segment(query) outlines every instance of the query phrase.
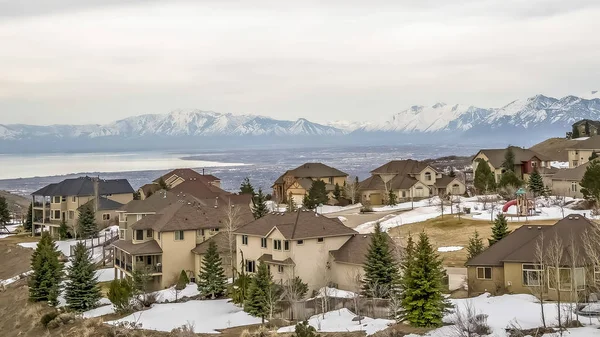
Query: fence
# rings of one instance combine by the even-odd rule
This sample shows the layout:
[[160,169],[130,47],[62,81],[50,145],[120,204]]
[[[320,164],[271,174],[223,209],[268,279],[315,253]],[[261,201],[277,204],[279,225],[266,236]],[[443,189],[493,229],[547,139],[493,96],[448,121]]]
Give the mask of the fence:
[[355,298],[319,297],[292,303],[288,301],[280,301],[277,305],[279,313],[275,314],[275,318],[279,318],[289,320],[306,320],[312,316],[326,312],[345,308],[361,316],[367,316],[373,318],[383,318],[388,319],[391,317],[390,308],[390,300],[386,299],[374,299],[361,297]]
[[[115,241],[119,239],[118,232],[114,231],[107,231],[103,235],[97,236],[99,237],[79,241],[84,243],[87,249],[91,252],[94,262],[98,263],[104,266],[111,263],[113,257],[114,251],[110,244]],[[73,256],[75,247],[74,245],[70,245],[70,252],[69,256]]]

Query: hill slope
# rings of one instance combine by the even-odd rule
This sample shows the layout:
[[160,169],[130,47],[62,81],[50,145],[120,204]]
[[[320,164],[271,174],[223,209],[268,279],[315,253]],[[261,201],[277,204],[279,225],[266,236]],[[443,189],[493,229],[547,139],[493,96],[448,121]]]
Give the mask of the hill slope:
[[566,149],[578,143],[580,141],[571,139],[561,138],[550,138],[535,145],[530,148],[531,150],[551,158],[553,161],[568,162],[568,153]]

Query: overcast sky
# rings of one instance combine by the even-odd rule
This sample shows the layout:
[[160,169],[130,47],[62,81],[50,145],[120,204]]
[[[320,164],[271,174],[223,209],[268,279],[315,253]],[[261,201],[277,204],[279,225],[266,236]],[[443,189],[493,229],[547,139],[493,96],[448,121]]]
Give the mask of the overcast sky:
[[211,1],[61,0],[0,0],[0,123],[48,124],[53,123],[104,123],[129,116],[150,113],[166,113],[175,109],[198,109],[222,112],[259,114],[284,119],[307,118],[314,121],[384,119],[412,105],[431,105],[437,102],[470,104],[483,107],[499,107],[515,99],[542,93],[553,96],[582,93],[600,89],[600,0],[420,0],[373,0],[303,1]]

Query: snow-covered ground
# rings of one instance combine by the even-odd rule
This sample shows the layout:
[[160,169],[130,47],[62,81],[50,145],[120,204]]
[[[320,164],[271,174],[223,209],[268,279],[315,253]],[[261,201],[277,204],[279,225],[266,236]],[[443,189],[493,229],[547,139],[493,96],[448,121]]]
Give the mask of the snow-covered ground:
[[565,169],[569,168],[569,163],[567,162],[552,161],[551,163],[550,161],[550,166],[556,168],[561,169]]
[[428,199],[417,201],[400,203],[396,205],[393,206],[389,206],[373,207],[373,211],[376,212],[399,211],[404,210],[409,210],[413,208],[423,207],[428,206],[431,204]]
[[6,286],[15,282],[31,274],[34,271],[28,271],[23,273],[8,279],[4,280],[0,280],[0,286]]
[[447,247],[440,247],[436,250],[439,252],[450,252],[459,251],[463,249],[465,247],[459,246],[449,246]]
[[320,289],[319,290],[316,297],[321,298],[319,297],[324,297],[325,293],[328,297],[341,298],[354,298],[356,293],[352,292],[338,289],[334,288],[324,287]]
[[[424,221],[430,219],[435,218],[441,215],[439,207],[431,206],[426,206],[424,207],[416,208],[413,210],[405,212],[395,216],[388,216],[376,221],[367,222],[356,227],[355,230],[362,234],[371,233],[376,223],[379,222],[385,232],[391,228],[407,224]],[[443,213],[450,213],[449,207],[445,207],[448,209]]]
[[170,331],[183,325],[189,322],[193,325],[195,333],[218,333],[217,329],[224,329],[234,327],[261,323],[261,319],[249,315],[240,308],[229,302],[228,298],[221,300],[194,300],[183,303],[156,304],[151,308],[141,312],[137,312],[122,319],[107,323],[112,324],[125,321],[141,323],[143,329],[157,330],[162,331]]
[[[386,329],[390,325],[394,323],[394,321],[385,319],[373,319],[365,316],[360,323],[352,320],[357,316],[348,309],[344,308],[337,310],[325,313],[324,318],[322,314],[313,316],[309,318],[308,323],[320,332],[340,332],[363,331],[368,335],[372,335],[378,331]],[[295,326],[281,327],[277,332],[279,333],[294,332]]]
[[115,273],[115,269],[113,268],[106,268],[104,269],[100,269],[96,271],[96,275],[98,278],[98,282],[108,282],[114,280]]
[[320,214],[324,214],[335,213],[350,210],[356,210],[358,211],[362,206],[362,204],[358,203],[359,204],[350,205],[342,207],[340,206],[332,206],[328,205],[318,206],[316,210]]

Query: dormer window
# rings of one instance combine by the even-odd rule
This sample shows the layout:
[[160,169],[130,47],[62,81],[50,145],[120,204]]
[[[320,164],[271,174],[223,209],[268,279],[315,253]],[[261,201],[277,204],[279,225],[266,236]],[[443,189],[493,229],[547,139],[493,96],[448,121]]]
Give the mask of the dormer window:
[[430,172],[426,172],[425,175],[425,180],[427,181],[431,181],[432,177],[431,178],[431,174]]

